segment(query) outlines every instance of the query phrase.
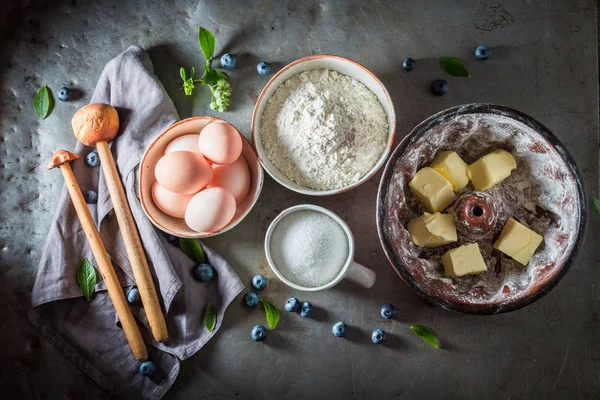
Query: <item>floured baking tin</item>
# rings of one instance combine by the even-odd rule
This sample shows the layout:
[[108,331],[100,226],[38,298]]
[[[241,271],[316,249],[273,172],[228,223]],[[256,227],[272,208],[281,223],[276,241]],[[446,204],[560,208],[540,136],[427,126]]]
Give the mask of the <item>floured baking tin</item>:
[[[469,104],[442,111],[421,123],[396,148],[387,164],[380,183],[377,208],[378,231],[383,248],[391,264],[403,280],[426,299],[448,309],[473,314],[494,314],[518,309],[535,301],[550,291],[565,274],[582,244],[587,220],[587,201],[580,174],[574,161],[560,141],[543,125],[527,115],[504,106],[484,104]],[[421,215],[425,210],[410,193],[408,183],[418,169],[428,165],[439,150],[454,150],[469,165],[485,154],[500,148],[510,151],[517,163],[517,169],[503,182],[485,191],[485,196],[478,196],[470,184],[456,195],[456,201],[445,211],[455,216],[459,242],[436,248],[427,248],[416,246],[406,228],[408,221]],[[511,217],[523,222],[532,229],[544,236],[544,240],[526,267],[492,248],[506,220]],[[444,275],[441,257],[447,250],[469,242],[477,242],[488,267],[487,272],[450,279]],[[465,220],[465,208],[474,202],[490,209],[494,217],[483,225],[477,220]]]

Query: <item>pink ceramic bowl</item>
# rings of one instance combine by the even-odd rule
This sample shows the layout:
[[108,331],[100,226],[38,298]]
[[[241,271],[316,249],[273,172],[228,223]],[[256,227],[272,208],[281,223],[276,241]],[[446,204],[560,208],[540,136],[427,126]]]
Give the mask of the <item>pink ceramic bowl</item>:
[[221,120],[217,118],[204,116],[198,116],[182,120],[169,127],[152,142],[146,151],[141,162],[139,174],[139,194],[143,210],[153,224],[163,231],[179,237],[194,238],[204,238],[214,236],[228,231],[237,225],[250,211],[259,197],[263,184],[264,174],[254,150],[244,136],[238,131],[243,140],[242,155],[245,159],[250,169],[251,182],[248,194],[244,201],[237,206],[236,212],[230,223],[220,230],[215,232],[196,232],[189,228],[183,219],[176,218],[163,213],[155,204],[152,198],[151,189],[156,180],[154,170],[157,162],[163,155],[168,144],[174,139],[185,134],[198,133],[209,123]]
[[[396,125],[396,117],[393,103],[387,90],[381,81],[369,70],[359,63],[343,57],[332,55],[314,55],[299,59],[285,66],[272,77],[262,91],[255,106],[252,118],[252,140],[261,164],[273,179],[290,190],[307,195],[318,196],[326,196],[346,192],[359,186],[375,174],[384,164],[391,150],[394,141]],[[387,115],[388,125],[388,135],[387,144],[379,159],[369,172],[352,185],[336,189],[321,191],[301,186],[285,176],[269,159],[262,145],[261,130],[261,121],[264,109],[267,102],[279,86],[294,75],[303,72],[316,69],[328,69],[353,78],[362,83],[374,93],[383,107]]]

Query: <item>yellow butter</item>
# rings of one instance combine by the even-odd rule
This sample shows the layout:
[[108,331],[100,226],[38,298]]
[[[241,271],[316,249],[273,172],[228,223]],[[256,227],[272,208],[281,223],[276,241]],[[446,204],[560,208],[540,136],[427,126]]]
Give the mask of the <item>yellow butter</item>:
[[458,191],[464,188],[468,184],[469,180],[467,173],[467,165],[456,152],[450,151],[439,151],[429,166],[434,169],[449,181],[452,185],[454,192]]
[[478,274],[487,271],[487,267],[479,249],[478,244],[474,243],[469,243],[447,251],[442,257],[442,262],[446,276],[451,277]]
[[521,224],[514,219],[510,218],[506,223],[499,238],[494,244],[494,248],[509,256],[525,266],[528,263],[536,250],[543,240],[542,236]]
[[468,166],[467,172],[468,176],[476,190],[481,191],[488,189],[506,179],[516,167],[516,162],[510,153],[504,150],[497,150],[482,157],[474,163]]
[[408,222],[408,230],[412,237],[413,241],[417,246],[430,247],[436,247],[457,241],[457,236],[454,218],[452,215],[438,213],[432,214],[425,212],[423,215]]
[[420,203],[429,211],[433,213],[442,211],[454,201],[454,194],[451,183],[434,169],[429,167],[424,167],[416,173],[409,183],[410,190]]

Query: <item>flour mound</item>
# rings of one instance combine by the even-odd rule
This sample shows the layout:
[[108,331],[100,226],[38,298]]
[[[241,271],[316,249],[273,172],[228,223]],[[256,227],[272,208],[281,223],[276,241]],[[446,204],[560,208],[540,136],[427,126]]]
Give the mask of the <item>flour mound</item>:
[[378,161],[387,144],[388,132],[387,117],[385,111],[375,95],[363,84],[353,78],[324,69],[304,72],[295,75],[279,86],[267,103],[262,116],[261,127],[262,142],[269,159],[284,175],[299,185],[316,190],[333,190],[353,184],[367,174]]

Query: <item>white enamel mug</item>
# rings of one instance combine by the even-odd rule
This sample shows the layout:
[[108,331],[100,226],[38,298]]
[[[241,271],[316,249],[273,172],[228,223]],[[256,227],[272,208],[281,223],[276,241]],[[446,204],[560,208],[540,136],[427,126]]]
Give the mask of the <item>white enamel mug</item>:
[[[376,279],[376,273],[372,270],[354,261],[354,252],[355,248],[353,235],[348,226],[341,218],[334,213],[322,207],[308,204],[291,207],[280,213],[272,222],[267,231],[265,241],[265,254],[270,267],[280,280],[292,288],[303,291],[318,291],[331,288],[341,281],[344,278],[356,284],[365,288],[372,287]],[[348,242],[348,255],[345,263],[343,267],[336,277],[331,281],[321,286],[315,287],[305,287],[297,284],[289,280],[279,271],[272,258],[270,249],[272,235],[276,225],[287,216],[295,212],[309,210],[319,212],[328,216],[335,220],[345,232]]]

